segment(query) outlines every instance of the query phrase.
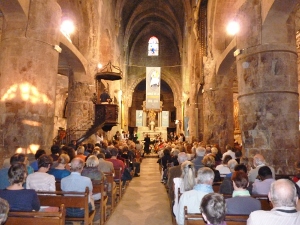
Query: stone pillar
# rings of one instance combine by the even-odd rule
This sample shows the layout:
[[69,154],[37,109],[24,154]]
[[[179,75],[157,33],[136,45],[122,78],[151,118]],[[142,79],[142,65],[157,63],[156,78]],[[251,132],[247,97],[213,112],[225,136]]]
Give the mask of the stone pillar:
[[89,129],[93,123],[94,117],[94,105],[91,99],[92,94],[93,96],[94,90],[92,84],[91,86],[92,81],[89,81],[86,74],[80,73],[74,73],[69,76],[69,87],[67,109],[67,129],[71,130],[71,135],[70,139],[75,140],[81,137],[85,132],[85,131]]
[[[237,37],[237,47],[244,50],[237,58],[237,65],[239,89],[239,115],[241,132],[243,144],[247,156],[251,158],[255,153],[259,152],[263,154],[269,164],[275,167],[277,173],[285,173],[289,174],[293,172],[293,165],[296,159],[299,159],[299,116],[297,58],[297,53],[295,43],[295,29],[294,17],[290,15],[292,12],[296,3],[291,3],[287,4],[283,1],[275,1],[271,6],[262,25],[259,7],[255,6],[255,10],[249,10],[254,7],[250,3],[244,7],[242,11],[241,21],[244,25],[242,32]],[[273,10],[277,12],[277,8],[283,8],[279,17],[273,14]]]
[[205,144],[218,144],[221,148],[223,152],[227,143],[233,145],[234,121],[233,123],[233,97],[232,88],[228,87],[220,87],[218,88],[213,88],[205,89],[203,94],[203,98],[204,124],[204,135],[203,140]]
[[55,106],[56,78],[57,74],[59,53],[54,49],[54,45],[59,45],[61,10],[56,0],[39,0],[31,1],[30,7],[26,8],[25,4],[21,5],[18,0],[0,1],[0,9],[4,15],[5,19],[0,47],[0,111],[1,118],[0,123],[0,129],[3,135],[3,140],[1,144],[8,153],[9,156],[14,153],[17,148],[21,148],[24,153],[33,153],[39,148],[49,150],[53,142],[53,134]]

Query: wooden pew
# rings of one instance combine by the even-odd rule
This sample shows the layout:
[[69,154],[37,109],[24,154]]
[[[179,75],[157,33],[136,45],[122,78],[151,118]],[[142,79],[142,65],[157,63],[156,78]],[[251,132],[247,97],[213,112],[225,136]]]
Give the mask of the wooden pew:
[[90,214],[89,211],[88,199],[89,197],[89,191],[88,186],[85,191],[86,192],[67,192],[59,191],[53,192],[39,191],[37,192],[40,202],[41,206],[51,206],[58,207],[62,204],[64,204],[66,208],[69,207],[79,208],[83,208],[85,211],[84,217],[80,218],[70,217],[66,216],[66,221],[83,221],[84,225],[88,225],[92,224],[95,213],[94,209]]
[[[184,209],[185,216],[185,220],[184,225],[206,225],[206,223],[203,218],[201,213],[187,213],[187,206],[185,206]],[[245,225],[247,224],[247,220],[249,216],[250,215],[226,215],[225,220],[227,225]]]
[[[267,195],[252,195],[250,196],[260,201],[261,203],[261,209],[264,210],[268,211],[272,209],[273,208],[271,202],[269,200]],[[223,194],[223,195],[225,199],[230,198],[232,198],[232,195]]]
[[109,187],[106,191],[110,201],[109,202],[111,203],[110,208],[112,212],[114,210],[117,199],[117,187],[115,183],[114,182],[114,174],[112,173],[104,173],[106,177],[107,182]]
[[107,204],[108,197],[105,192],[104,189],[104,179],[102,179],[100,183],[93,182],[93,193],[101,193],[101,199],[96,201],[95,200],[95,204],[99,204],[100,207],[99,211],[100,215],[100,225],[102,225],[104,224],[106,220]]
[[123,198],[122,197],[122,179],[121,181],[122,173],[122,168],[120,167],[119,169],[115,168],[114,179],[115,182],[117,187],[117,194],[119,195],[119,199]]
[[35,211],[29,212],[9,212],[7,220],[5,224],[8,225],[16,225],[21,224],[28,225],[26,224],[41,225],[65,225],[65,207],[62,203],[57,212],[44,212],[40,211],[36,212]]
[[222,182],[214,182],[212,186],[215,193],[219,193],[220,188],[220,184],[221,186]]

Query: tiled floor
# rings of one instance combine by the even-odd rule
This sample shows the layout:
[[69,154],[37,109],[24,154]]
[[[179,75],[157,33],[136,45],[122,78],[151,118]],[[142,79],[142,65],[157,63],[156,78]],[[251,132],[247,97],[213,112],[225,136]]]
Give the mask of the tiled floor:
[[[171,214],[168,197],[164,186],[160,182],[160,175],[157,162],[156,164],[157,158],[144,158],[144,159],[141,165],[141,170],[140,177],[134,177],[127,188],[125,193],[121,201],[117,206],[115,210],[111,216],[105,224],[110,225],[172,225],[172,221]],[[98,220],[95,224],[99,224]]]

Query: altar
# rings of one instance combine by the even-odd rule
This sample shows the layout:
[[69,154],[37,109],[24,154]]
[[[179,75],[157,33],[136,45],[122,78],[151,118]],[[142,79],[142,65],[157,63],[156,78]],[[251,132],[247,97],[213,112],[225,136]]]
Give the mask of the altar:
[[145,104],[145,100],[143,103],[143,110],[137,110],[136,116],[137,114],[136,122],[137,120],[137,126],[138,140],[144,140],[144,139],[148,133],[149,138],[152,140],[156,139],[158,135],[166,141],[167,139],[167,130],[169,118],[168,112],[166,111],[162,111],[162,102],[160,102],[160,108],[158,109],[146,109]]

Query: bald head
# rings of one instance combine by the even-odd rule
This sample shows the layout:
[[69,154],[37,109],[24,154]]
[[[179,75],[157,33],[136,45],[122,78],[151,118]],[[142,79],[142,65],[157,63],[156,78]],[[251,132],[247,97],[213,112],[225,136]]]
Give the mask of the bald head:
[[260,154],[256,154],[253,158],[254,167],[255,165],[256,167],[260,165],[265,164],[265,160],[264,156]]
[[84,166],[84,161],[80,158],[74,158],[71,162],[71,171],[73,172],[77,172],[81,173],[82,170]]
[[296,206],[298,199],[295,184],[291,181],[287,179],[279,179],[272,183],[270,188],[269,197],[274,207],[280,207],[284,206],[289,207],[296,207]]

